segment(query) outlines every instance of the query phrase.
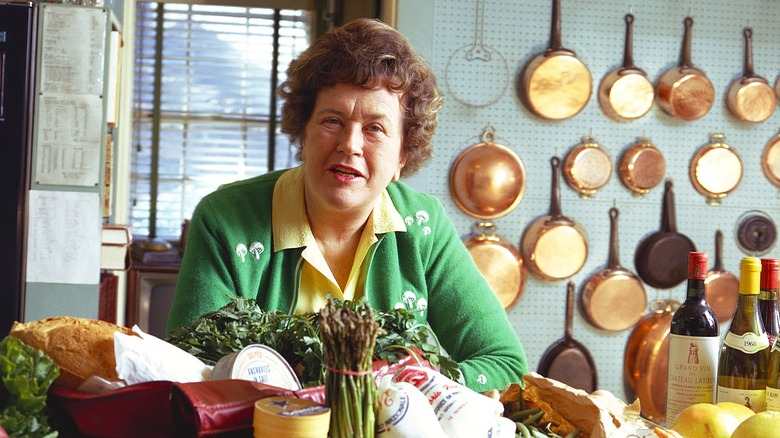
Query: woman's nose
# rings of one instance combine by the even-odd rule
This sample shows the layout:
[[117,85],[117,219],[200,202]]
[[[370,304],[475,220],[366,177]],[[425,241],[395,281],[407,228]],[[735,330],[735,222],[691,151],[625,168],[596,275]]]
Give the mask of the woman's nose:
[[361,155],[364,144],[364,139],[362,129],[359,127],[348,127],[343,131],[338,149],[341,152],[347,155]]

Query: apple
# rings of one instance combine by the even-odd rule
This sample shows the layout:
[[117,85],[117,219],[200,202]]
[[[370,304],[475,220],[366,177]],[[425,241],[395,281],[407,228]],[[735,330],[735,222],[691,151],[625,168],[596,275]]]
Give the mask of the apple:
[[698,403],[690,406],[683,410],[680,414],[672,427],[672,429],[686,438],[730,438],[732,433],[739,425],[740,421],[737,417],[730,413],[728,409],[711,403]]
[[737,403],[733,402],[719,402],[715,405],[726,410],[738,419],[740,423],[746,419],[754,415],[755,413],[753,410],[742,404]]
[[764,411],[755,414],[741,423],[732,433],[732,438],[754,438],[759,437],[763,438],[780,437],[780,412],[772,411]]

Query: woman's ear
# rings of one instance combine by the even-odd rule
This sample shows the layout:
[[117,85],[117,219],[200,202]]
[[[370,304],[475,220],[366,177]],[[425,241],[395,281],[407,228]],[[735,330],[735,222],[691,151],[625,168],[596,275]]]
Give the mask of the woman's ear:
[[406,163],[406,155],[402,152],[402,156],[395,173],[393,176],[392,181],[396,181],[400,180],[401,172]]

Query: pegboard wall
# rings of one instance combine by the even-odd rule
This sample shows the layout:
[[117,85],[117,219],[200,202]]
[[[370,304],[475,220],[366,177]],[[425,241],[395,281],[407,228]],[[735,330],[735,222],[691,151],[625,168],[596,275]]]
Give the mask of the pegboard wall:
[[[585,136],[591,136],[612,158],[613,172],[608,184],[586,200],[561,180],[561,213],[578,221],[586,229],[589,253],[585,266],[573,277],[579,294],[587,279],[607,265],[609,234],[608,210],[614,205],[620,210],[619,241],[621,265],[635,272],[634,252],[642,238],[660,229],[663,183],[639,199],[623,186],[615,170],[622,151],[641,137],[648,137],[666,158],[666,177],[674,182],[678,230],[694,241],[698,250],[709,252],[714,263],[715,233],[719,229],[724,232],[723,267],[737,274],[743,253],[737,245],[735,230],[743,214],[756,210],[780,219],[780,192],[764,175],[760,161],[765,146],[780,130],[780,109],[767,120],[756,124],[740,122],[725,104],[729,86],[743,75],[744,48],[743,27],[753,27],[753,67],[773,85],[780,74],[780,4],[775,0],[736,2],[724,0],[675,1],[561,0],[562,46],[574,51],[592,73],[594,92],[584,109],[574,117],[560,121],[543,120],[529,111],[518,97],[519,77],[527,62],[550,46],[551,0],[483,0],[482,43],[505,63],[478,68],[450,66],[453,53],[471,46],[480,32],[479,1],[436,0],[412,6],[410,13],[400,8],[399,27],[428,59],[438,74],[440,86],[447,98],[435,139],[435,159],[409,183],[440,198],[463,237],[468,236],[477,219],[458,209],[449,191],[449,170],[460,151],[479,142],[486,125],[494,126],[497,142],[514,150],[523,162],[527,176],[526,192],[520,205],[509,214],[494,220],[498,233],[518,247],[525,228],[538,217],[549,214],[551,173],[550,157],[562,157]],[[644,70],[653,84],[667,70],[679,64],[686,15],[695,18],[692,34],[692,64],[704,71],[715,87],[716,101],[707,115],[695,121],[681,121],[664,113],[657,103],[641,118],[621,123],[606,116],[599,105],[596,91],[604,75],[623,64],[626,12],[634,13],[633,52],[635,64]],[[508,315],[525,348],[531,369],[536,368],[546,348],[563,336],[567,280],[548,282],[529,277],[523,295]],[[738,187],[717,206],[710,205],[694,188],[689,177],[689,165],[696,151],[709,142],[713,133],[725,134],[725,142],[735,149],[743,162],[744,174]],[[578,309],[572,335],[586,346],[595,359],[600,387],[625,398],[622,373],[624,349],[631,331],[609,332],[592,327]],[[683,300],[686,293],[685,284],[662,290],[645,285],[648,301],[670,298]],[[765,256],[780,257],[776,245]]]

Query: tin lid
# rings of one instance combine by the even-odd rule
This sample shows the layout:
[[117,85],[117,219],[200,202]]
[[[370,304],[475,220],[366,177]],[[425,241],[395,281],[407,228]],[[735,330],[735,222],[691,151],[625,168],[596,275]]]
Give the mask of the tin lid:
[[252,344],[237,352],[226,355],[217,362],[212,371],[211,380],[238,379],[258,382],[286,389],[295,390],[302,389],[298,378],[289,364],[278,352],[268,346],[259,344]]

